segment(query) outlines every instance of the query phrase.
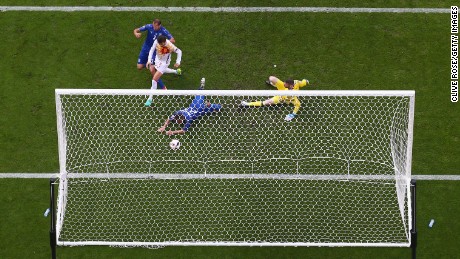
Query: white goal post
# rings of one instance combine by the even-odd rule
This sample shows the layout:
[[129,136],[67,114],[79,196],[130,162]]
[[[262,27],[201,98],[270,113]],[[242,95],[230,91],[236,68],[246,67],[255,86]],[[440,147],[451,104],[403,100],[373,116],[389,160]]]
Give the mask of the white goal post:
[[[56,244],[66,246],[93,245],[131,246],[362,246],[407,247],[411,245],[412,214],[410,189],[415,91],[283,91],[282,96],[296,96],[301,103],[300,111],[292,121],[284,121],[285,116],[293,111],[293,104],[253,107],[241,107],[241,101],[260,101],[279,95],[281,91],[183,90],[55,89],[60,170],[56,228]],[[157,131],[174,112],[188,107],[197,95],[222,106],[220,110],[196,119],[185,134],[171,136]],[[168,144],[174,138],[182,142],[179,150],[172,150]],[[145,107],[143,103],[153,93],[153,106]],[[184,127],[171,122],[166,130]]]

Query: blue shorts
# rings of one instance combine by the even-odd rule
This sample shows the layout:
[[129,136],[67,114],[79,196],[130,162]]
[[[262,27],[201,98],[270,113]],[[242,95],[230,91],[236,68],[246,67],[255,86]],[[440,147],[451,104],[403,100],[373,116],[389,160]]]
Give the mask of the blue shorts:
[[146,65],[146,64],[148,60],[149,52],[151,48],[151,46],[147,46],[149,45],[144,43],[140,52],[138,58],[137,64],[141,64]]
[[206,106],[205,96],[199,95],[197,97],[196,95],[194,99],[192,102],[189,107],[193,109],[195,109],[201,112],[202,111],[206,113],[210,113],[220,109],[223,107],[219,104],[212,104],[208,107],[209,106]]

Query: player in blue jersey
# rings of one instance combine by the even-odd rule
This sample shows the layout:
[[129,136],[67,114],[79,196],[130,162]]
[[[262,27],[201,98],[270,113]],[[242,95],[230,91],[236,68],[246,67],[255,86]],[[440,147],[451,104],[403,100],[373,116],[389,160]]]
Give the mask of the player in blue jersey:
[[[148,24],[138,28],[135,28],[133,32],[136,38],[140,38],[142,36],[142,32],[147,31],[147,35],[138,57],[137,67],[140,70],[147,66],[146,65],[148,61],[149,52],[154,42],[160,35],[164,35],[170,42],[175,43],[175,40],[171,33],[164,27],[161,25],[161,21],[159,19],[155,19],[152,24]],[[182,70],[178,69],[176,70],[167,68],[164,73],[172,73],[180,75]],[[153,69],[148,68],[152,72],[152,76],[154,72]],[[161,84],[159,88],[162,88]]]
[[[183,134],[187,132],[194,121],[205,115],[220,111],[222,107],[220,104],[211,104],[209,101],[205,100],[205,96],[201,95],[197,95],[194,99],[187,109],[186,108],[176,111],[165,121],[164,125],[157,130],[159,132],[166,132],[167,135]],[[172,130],[166,131],[166,127],[171,123],[169,122],[173,122],[183,125],[180,130]],[[200,88],[200,90],[204,89],[205,80],[206,79],[202,78]]]

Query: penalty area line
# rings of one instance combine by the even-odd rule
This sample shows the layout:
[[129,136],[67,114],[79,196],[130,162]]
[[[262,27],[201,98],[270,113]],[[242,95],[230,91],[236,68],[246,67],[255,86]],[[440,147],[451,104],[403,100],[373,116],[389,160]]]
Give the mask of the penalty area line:
[[[12,179],[47,179],[55,177],[59,177],[59,173],[0,173],[0,178],[7,179],[7,178]],[[412,178],[416,180],[450,180],[459,181],[460,179],[460,175],[412,175]]]
[[271,13],[276,12],[283,12],[320,13],[450,13],[450,8],[371,8],[325,7],[147,7],[122,7],[100,6],[0,6],[0,12],[13,11],[44,11],[65,12],[98,11],[125,12],[189,12],[234,13],[262,13],[267,12]]

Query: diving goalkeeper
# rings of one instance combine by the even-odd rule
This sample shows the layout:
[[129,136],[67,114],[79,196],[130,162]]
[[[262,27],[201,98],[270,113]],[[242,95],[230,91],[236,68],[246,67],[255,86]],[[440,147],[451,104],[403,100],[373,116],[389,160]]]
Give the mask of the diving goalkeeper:
[[[242,101],[241,105],[246,107],[250,106],[257,107],[270,105],[283,103],[292,104],[294,105],[294,109],[292,113],[287,115],[285,118],[286,121],[290,121],[295,118],[300,108],[301,104],[296,96],[275,96],[271,98],[264,101],[246,102]],[[309,81],[305,79],[300,81],[298,80],[288,79],[284,82],[276,77],[270,76],[268,81],[266,83],[275,87],[279,90],[298,90],[302,87],[309,85]]]
[[[212,104],[206,100],[204,95],[196,95],[189,107],[174,112],[164,123],[165,124],[156,131],[161,132],[166,132],[167,135],[183,134],[187,132],[194,121],[205,115],[220,111],[222,107],[220,104]],[[183,125],[180,130],[172,130],[166,131],[166,127],[171,123],[169,122],[174,122],[178,124]],[[205,78],[201,78],[201,84],[198,90],[203,90],[205,83]]]

